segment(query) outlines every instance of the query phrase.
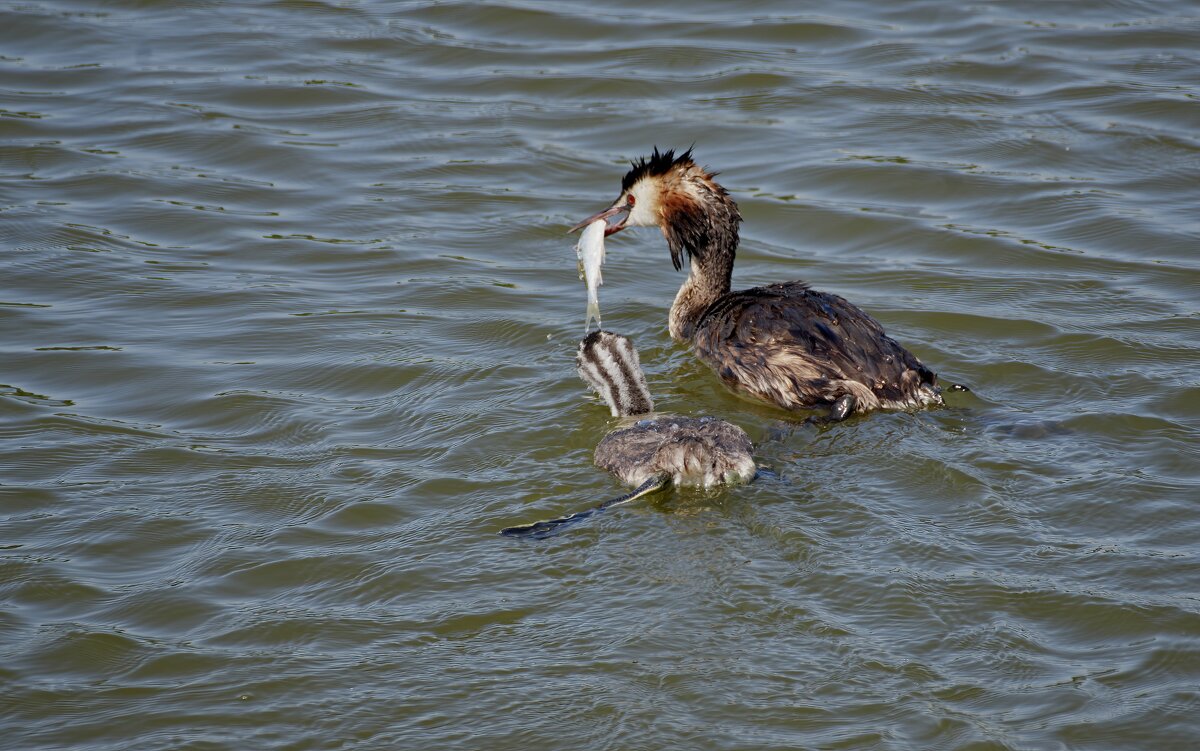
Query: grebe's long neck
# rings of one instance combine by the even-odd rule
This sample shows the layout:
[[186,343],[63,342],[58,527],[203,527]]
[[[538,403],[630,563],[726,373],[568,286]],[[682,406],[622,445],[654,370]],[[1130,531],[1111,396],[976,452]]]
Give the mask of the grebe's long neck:
[[719,185],[709,182],[696,186],[697,200],[691,203],[679,202],[681,208],[667,215],[663,228],[676,268],[680,268],[683,252],[690,257],[690,269],[688,277],[678,291],[670,312],[669,329],[671,336],[678,340],[690,340],[701,316],[709,305],[730,291],[732,273],[739,237],[738,232],[741,216],[736,204]]
[[689,275],[678,291],[671,308],[669,318],[669,332],[673,339],[685,341],[690,340],[694,334],[696,324],[709,305],[730,291],[734,255],[731,250],[727,255],[718,256],[717,262],[701,262],[698,256],[693,255]]
[[588,335],[580,344],[577,354],[577,369],[580,376],[608,405],[614,417],[626,417],[651,413],[653,405],[636,350],[628,338],[605,331],[595,331]]

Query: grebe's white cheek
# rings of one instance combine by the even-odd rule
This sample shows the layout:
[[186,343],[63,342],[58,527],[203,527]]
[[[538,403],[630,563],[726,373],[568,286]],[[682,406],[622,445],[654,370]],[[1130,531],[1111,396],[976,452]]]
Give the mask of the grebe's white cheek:
[[634,186],[630,193],[634,201],[634,207],[630,212],[625,224],[633,226],[655,226],[659,225],[657,213],[655,210],[656,202],[650,191],[646,189],[644,183]]

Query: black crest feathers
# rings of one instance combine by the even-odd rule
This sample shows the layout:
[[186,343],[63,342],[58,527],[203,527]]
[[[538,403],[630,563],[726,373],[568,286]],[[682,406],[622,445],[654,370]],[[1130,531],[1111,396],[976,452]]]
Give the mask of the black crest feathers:
[[647,176],[657,176],[667,174],[673,167],[692,164],[692,148],[685,150],[677,158],[673,148],[661,152],[655,147],[650,157],[643,157],[636,161],[631,161],[631,169],[627,172],[622,180],[621,192],[628,190],[641,179]]

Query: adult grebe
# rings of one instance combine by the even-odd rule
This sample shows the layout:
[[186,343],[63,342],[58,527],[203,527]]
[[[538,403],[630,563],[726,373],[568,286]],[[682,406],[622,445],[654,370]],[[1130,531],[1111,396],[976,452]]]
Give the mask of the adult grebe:
[[731,278],[742,218],[735,202],[710,173],[693,162],[691,148],[677,157],[672,149],[661,153],[655,148],[653,154],[634,163],[623,179],[618,200],[573,229],[602,218],[608,221],[606,236],[630,226],[658,226],[664,233],[675,269],[680,270],[685,253],[690,261],[690,272],[676,296],[668,317],[671,337],[691,343],[699,357],[716,370],[724,382],[736,390],[791,410],[831,404],[830,420],[879,408],[906,408],[943,403],[935,373],[887,335],[876,320],[841,297],[810,289],[806,283],[794,280],[730,293]]
[[[657,416],[639,420],[631,425],[610,432],[596,447],[594,464],[612,473],[625,484],[637,487],[632,492],[569,516],[501,529],[503,535],[542,538],[552,534],[564,525],[580,521],[600,511],[634,500],[671,484],[709,487],[723,483],[747,482],[755,476],[757,469],[751,453],[753,446],[745,432],[732,424],[710,417],[699,418]],[[613,416],[627,418],[652,414],[653,405],[636,351],[628,338],[597,329],[580,342],[576,359],[578,374],[609,406]]]

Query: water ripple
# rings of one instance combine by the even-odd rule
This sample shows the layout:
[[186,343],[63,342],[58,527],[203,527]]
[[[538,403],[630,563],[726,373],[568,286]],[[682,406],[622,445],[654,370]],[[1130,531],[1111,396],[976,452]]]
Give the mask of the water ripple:
[[[1188,748],[1197,733],[1196,467],[1200,388],[1196,382],[1196,64],[1200,23],[1186,4],[1025,2],[953,7],[927,0],[809,7],[615,4],[601,11],[528,0],[499,5],[273,2],[252,7],[117,0],[101,7],[33,1],[0,7],[0,324],[5,332],[0,359],[0,658],[11,742],[26,748],[328,747]],[[801,278],[860,304],[947,380],[971,386],[943,409],[874,415],[823,428],[733,396],[665,333],[666,309],[680,280],[656,231],[611,237],[602,298],[605,324],[635,338],[659,406],[676,412],[718,414],[749,430],[766,473],[737,491],[664,493],[532,546],[495,535],[504,524],[574,511],[621,491],[590,459],[596,440],[616,424],[571,371],[583,304],[567,227],[613,200],[629,158],[694,142],[745,214],[735,285]]]

